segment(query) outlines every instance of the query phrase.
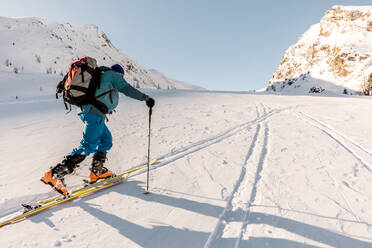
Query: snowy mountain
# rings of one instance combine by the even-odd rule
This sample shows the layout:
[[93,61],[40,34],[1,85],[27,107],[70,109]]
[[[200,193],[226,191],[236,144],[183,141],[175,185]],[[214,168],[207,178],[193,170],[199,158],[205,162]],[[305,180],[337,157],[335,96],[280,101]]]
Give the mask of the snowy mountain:
[[[167,78],[165,75],[158,71],[154,69],[150,69],[148,70],[150,73],[152,78],[157,82],[159,82],[158,88],[165,89],[186,89],[190,88],[191,85],[180,81],[179,80]],[[197,90],[205,90],[204,88],[197,86],[193,86],[192,89]]]
[[312,88],[316,91],[332,92],[338,94],[344,93],[349,94],[362,93],[372,95],[372,6],[334,6],[331,10],[326,12],[325,16],[318,23],[314,25],[299,38],[297,43],[289,47],[284,56],[277,70],[273,75],[267,87],[267,91],[286,92],[300,92],[307,93]]
[[19,73],[38,73],[55,74],[60,76],[65,74],[68,66],[71,62],[85,56],[90,56],[96,58],[99,65],[104,65],[109,66],[116,63],[121,64],[127,72],[126,79],[134,86],[142,88],[175,88],[188,89],[201,88],[186,84],[177,84],[177,86],[164,76],[160,77],[147,70],[113,45],[105,33],[100,30],[97,26],[91,25],[79,25],[67,23],[60,23],[53,21],[37,18],[12,18],[0,17],[0,72],[5,71]]

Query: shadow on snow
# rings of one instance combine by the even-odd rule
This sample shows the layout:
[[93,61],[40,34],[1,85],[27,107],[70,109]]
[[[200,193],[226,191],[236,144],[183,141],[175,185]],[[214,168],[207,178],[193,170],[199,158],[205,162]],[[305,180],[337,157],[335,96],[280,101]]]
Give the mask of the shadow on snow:
[[[97,208],[96,205],[87,202],[96,197],[109,192],[116,192],[123,195],[137,198],[149,202],[154,202],[197,213],[203,215],[219,218],[224,208],[207,203],[199,202],[183,198],[174,197],[157,193],[152,193],[148,195],[142,194],[145,190],[141,186],[142,182],[138,181],[128,181],[123,185],[89,196],[75,202],[66,203],[65,207],[80,207],[84,210],[108,225],[118,230],[119,233],[142,247],[203,247],[210,234],[209,232],[202,232],[186,229],[182,229],[166,225],[156,225],[150,228],[145,227],[131,222]],[[279,228],[311,240],[335,247],[372,247],[372,243],[367,242],[350,237],[333,231],[280,216],[251,211],[248,220],[248,225],[253,224],[265,224],[274,227]],[[311,248],[318,247],[302,243],[285,239],[262,237],[252,237],[247,240],[240,240],[240,247],[292,247]],[[30,219],[30,220],[38,223],[43,222],[53,228],[56,226],[49,219],[52,215],[54,211],[58,211],[62,207],[57,207]],[[219,237],[216,243],[217,247],[233,247],[237,238],[223,238]],[[239,220],[240,211],[233,212],[233,219]]]

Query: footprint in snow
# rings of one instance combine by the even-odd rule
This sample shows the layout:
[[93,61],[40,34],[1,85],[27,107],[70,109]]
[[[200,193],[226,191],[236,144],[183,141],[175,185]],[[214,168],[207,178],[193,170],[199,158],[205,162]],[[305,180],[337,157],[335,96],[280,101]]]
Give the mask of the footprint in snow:
[[63,243],[67,243],[72,242],[72,239],[76,237],[74,234],[68,234],[70,235],[66,235],[61,238],[61,240],[56,240],[54,243],[54,247],[58,247],[62,246]]

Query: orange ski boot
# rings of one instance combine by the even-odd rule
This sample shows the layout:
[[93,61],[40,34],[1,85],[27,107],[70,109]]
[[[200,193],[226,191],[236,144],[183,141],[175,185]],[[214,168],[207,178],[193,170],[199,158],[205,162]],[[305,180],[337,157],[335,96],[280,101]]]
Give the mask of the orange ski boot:
[[97,174],[92,171],[91,172],[89,176],[90,182],[92,184],[96,182],[96,181],[100,179],[104,179],[108,178],[113,177],[113,173],[106,168],[107,167],[102,167],[101,171],[98,173]]
[[53,187],[56,191],[66,196],[68,193],[66,186],[64,182],[64,178],[63,177],[53,176],[53,174],[52,169],[48,171],[44,173],[44,175],[40,180],[46,184],[48,184]]
[[102,152],[98,152],[98,153],[94,155],[91,168],[90,169],[91,172],[89,177],[90,181],[91,184],[96,182],[96,181],[100,179],[104,179],[109,178],[113,176],[113,173],[110,171],[105,167],[103,167],[104,162],[105,164],[106,158],[106,154]]
[[48,170],[50,171],[45,172],[43,177],[40,180],[46,184],[48,184],[52,186],[53,188],[54,186],[57,182],[57,178],[53,178],[53,176],[52,169]]
[[85,158],[85,155],[82,155],[76,154],[74,155],[67,155],[63,161],[55,166],[45,173],[43,177],[40,180],[46,184],[48,184],[53,187],[56,191],[66,196],[68,193],[66,186],[64,182],[64,176],[70,174],[75,171],[76,167],[78,167],[78,163],[82,162]]

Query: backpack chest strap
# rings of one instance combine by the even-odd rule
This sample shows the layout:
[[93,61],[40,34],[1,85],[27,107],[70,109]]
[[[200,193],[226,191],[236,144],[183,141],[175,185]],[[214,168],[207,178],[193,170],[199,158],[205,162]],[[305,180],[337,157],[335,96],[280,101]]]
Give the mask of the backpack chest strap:
[[94,98],[99,98],[105,95],[115,91],[115,89],[111,89],[107,91],[103,93],[102,93],[99,95]]

